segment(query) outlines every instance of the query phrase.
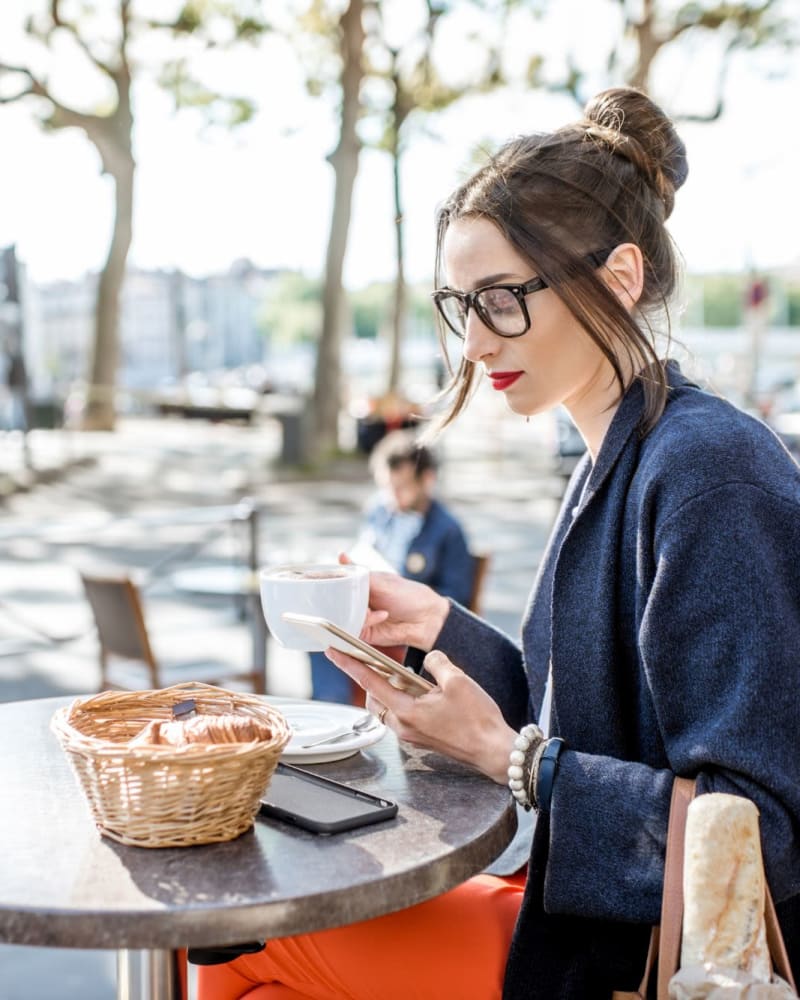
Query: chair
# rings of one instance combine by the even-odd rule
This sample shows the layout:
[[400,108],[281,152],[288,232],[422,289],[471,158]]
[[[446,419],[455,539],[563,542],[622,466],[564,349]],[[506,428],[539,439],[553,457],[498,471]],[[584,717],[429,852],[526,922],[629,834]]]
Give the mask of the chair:
[[467,608],[475,614],[480,614],[483,591],[491,559],[490,553],[472,553],[474,564],[474,574],[472,588]]
[[[100,690],[113,689],[136,690],[146,686],[154,689],[183,681],[195,680],[222,686],[229,681],[238,681],[246,684],[257,694],[265,693],[266,678],[264,672],[256,670],[238,672],[232,671],[230,665],[205,661],[162,664],[154,653],[147,627],[140,588],[127,573],[114,576],[97,575],[80,570],[81,581],[95,621],[100,648],[99,655],[101,680]],[[112,659],[125,661],[124,678],[117,670],[115,680],[111,676]],[[136,684],[130,668],[141,674],[145,684]]]

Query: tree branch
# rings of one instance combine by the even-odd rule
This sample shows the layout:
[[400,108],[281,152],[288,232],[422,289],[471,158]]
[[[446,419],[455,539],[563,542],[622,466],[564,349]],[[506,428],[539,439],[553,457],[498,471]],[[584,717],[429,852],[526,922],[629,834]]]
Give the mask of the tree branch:
[[0,103],[4,104],[13,103],[29,96],[36,96],[48,101],[54,110],[45,123],[48,127],[56,129],[68,127],[80,127],[88,134],[104,121],[102,117],[78,111],[63,104],[54,98],[45,83],[40,80],[27,68],[0,63],[0,76],[4,73],[20,74],[28,79],[28,86],[17,94],[6,97],[0,97]]
[[[131,0],[120,0],[120,10],[121,38],[119,48],[119,53],[122,70],[125,80],[130,81],[130,68],[127,56],[127,49],[130,37],[130,6]],[[120,86],[119,79],[116,84]]]
[[714,109],[706,115],[689,113],[685,114],[674,115],[676,121],[699,122],[712,122],[721,118],[724,108],[724,94],[727,75],[733,50],[738,47],[735,38],[725,48],[723,54],[717,81],[716,89],[717,93]]
[[28,86],[23,89],[19,93],[8,96],[0,95],[0,104],[8,104],[13,103],[33,93],[33,86],[30,80],[30,75],[23,69],[0,63],[0,78],[5,73],[19,74],[21,73],[27,75],[29,79]]
[[110,66],[97,57],[81,34],[76,24],[64,18],[60,13],[61,0],[51,0],[50,13],[53,29],[60,28],[67,31],[92,64],[99,70],[115,80],[115,72]]
[[30,95],[43,97],[51,101],[50,95],[45,84],[35,77],[28,68],[20,66],[16,66],[4,63],[0,63],[0,75],[6,73],[20,75],[26,77],[28,81],[28,85],[17,94],[5,97],[0,96],[0,103],[12,103]]
[[665,40],[670,41],[691,28],[700,27],[710,30],[717,30],[730,23],[740,32],[748,30],[764,31],[765,39],[782,34],[783,26],[778,22],[764,24],[763,20],[774,6],[775,0],[765,0],[758,6],[754,7],[747,3],[732,4],[728,3],[721,3],[714,7],[703,9],[689,6],[682,12],[688,19],[677,22]]
[[662,36],[662,44],[667,44],[679,37],[687,31],[699,26],[699,22],[695,21],[693,22],[683,22],[674,26],[665,36]]

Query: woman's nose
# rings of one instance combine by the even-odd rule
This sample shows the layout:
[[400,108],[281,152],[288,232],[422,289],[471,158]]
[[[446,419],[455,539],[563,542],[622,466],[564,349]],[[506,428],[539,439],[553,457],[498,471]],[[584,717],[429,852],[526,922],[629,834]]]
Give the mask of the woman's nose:
[[463,351],[464,356],[469,362],[477,363],[496,352],[499,346],[500,338],[483,323],[474,309],[470,309],[467,314],[465,322],[465,333]]

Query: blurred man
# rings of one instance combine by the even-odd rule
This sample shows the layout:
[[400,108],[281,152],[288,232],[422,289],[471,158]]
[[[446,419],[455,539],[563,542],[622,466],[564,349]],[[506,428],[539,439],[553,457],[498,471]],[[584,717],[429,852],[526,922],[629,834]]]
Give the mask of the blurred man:
[[[375,551],[388,566],[405,577],[428,584],[441,594],[467,606],[471,596],[474,574],[474,558],[469,551],[464,531],[456,518],[436,497],[437,465],[433,451],[417,442],[413,431],[397,430],[384,437],[374,449],[370,459],[370,468],[380,492],[377,499],[367,510],[364,529],[352,554],[355,561],[370,561],[359,556],[368,547]],[[313,698],[322,700],[348,702],[352,700],[351,681],[321,653],[311,655]]]

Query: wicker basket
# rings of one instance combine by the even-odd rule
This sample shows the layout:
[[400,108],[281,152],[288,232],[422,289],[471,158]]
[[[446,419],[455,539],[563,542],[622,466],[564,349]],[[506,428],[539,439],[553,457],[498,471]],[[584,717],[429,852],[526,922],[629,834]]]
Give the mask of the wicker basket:
[[[160,689],[131,692],[108,691],[73,703],[55,713],[51,724],[71,762],[101,833],[119,843],[147,847],[186,846],[231,840],[251,827],[281,753],[292,733],[283,715],[258,696],[225,690],[197,682]],[[173,706],[193,697],[199,715],[240,714],[270,724],[272,738],[245,743],[191,744],[179,747],[156,745],[127,745],[150,720],[171,720]]]

